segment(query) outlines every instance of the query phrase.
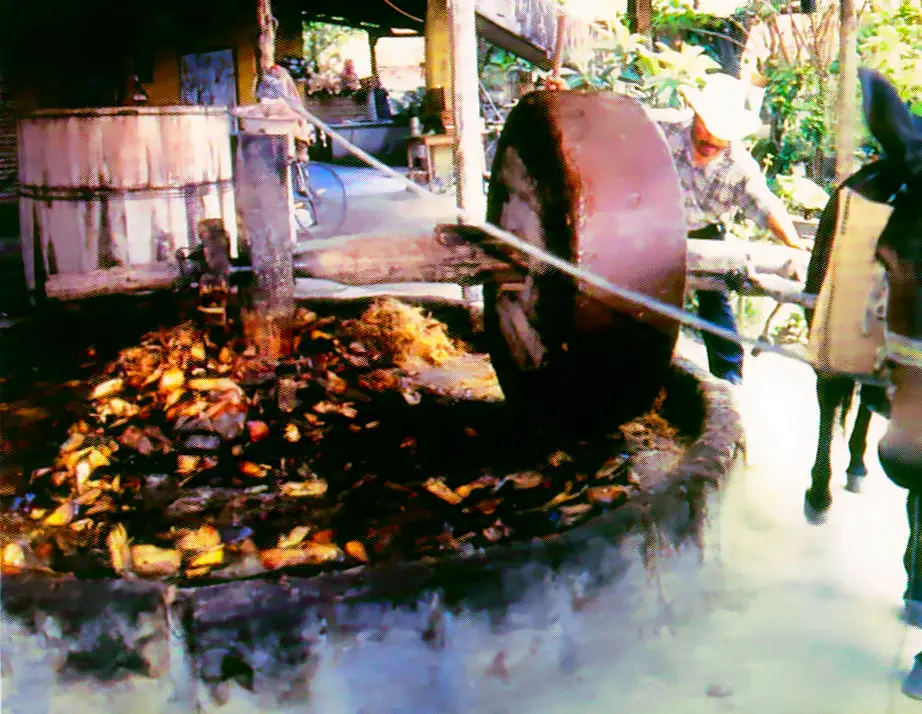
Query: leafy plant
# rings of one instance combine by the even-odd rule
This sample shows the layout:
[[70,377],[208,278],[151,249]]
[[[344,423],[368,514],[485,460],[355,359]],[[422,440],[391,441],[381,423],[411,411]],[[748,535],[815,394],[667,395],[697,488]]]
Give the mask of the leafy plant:
[[[830,33],[838,31],[834,19],[839,7],[833,2],[822,3],[815,18],[811,16],[807,30],[794,30],[796,51],[792,53],[780,40],[777,19],[779,9],[761,0],[752,10],[767,23],[776,46],[773,55],[760,71],[769,79],[765,99],[772,112],[772,137],[753,146],[753,154],[767,166],[770,179],[776,189],[775,175],[789,172],[793,166],[802,163],[807,166],[809,176],[827,190],[831,189],[832,177],[824,165],[834,153],[834,133],[838,94],[838,62],[831,54]],[[860,65],[876,69],[893,81],[900,95],[916,113],[922,113],[922,4],[917,0],[902,0],[898,7],[891,10],[872,1],[859,12],[857,47]],[[858,158],[866,161],[877,153],[878,147],[863,122],[859,122]]]
[[[861,65],[875,69],[892,81],[900,96],[915,114],[922,114],[922,4],[917,0],[903,0],[894,10],[873,6],[864,16],[858,32],[857,45]],[[876,153],[878,146],[862,122],[862,143],[861,150],[865,155]]]
[[592,45],[586,47],[580,56],[570,57],[581,71],[571,86],[587,85],[633,95],[649,106],[660,108],[678,108],[682,107],[681,92],[682,88],[700,85],[708,71],[721,68],[719,64],[709,56],[704,48],[682,43],[677,49],[657,40],[651,47],[649,37],[630,32],[620,18],[615,17],[607,21]]

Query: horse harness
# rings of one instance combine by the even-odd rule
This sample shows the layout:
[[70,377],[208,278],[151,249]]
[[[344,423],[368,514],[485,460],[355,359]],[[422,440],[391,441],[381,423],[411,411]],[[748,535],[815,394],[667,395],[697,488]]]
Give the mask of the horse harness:
[[[887,275],[884,271],[882,283],[869,296],[865,322],[866,330],[870,328],[870,320],[875,319],[884,321],[884,332],[885,338],[879,359],[878,372],[885,371],[887,362],[913,368],[922,369],[922,338],[909,337],[889,330],[886,325]],[[886,201],[887,205],[893,205],[899,195],[903,194],[907,189],[907,184],[903,183]],[[922,320],[922,303],[917,314],[917,321]]]

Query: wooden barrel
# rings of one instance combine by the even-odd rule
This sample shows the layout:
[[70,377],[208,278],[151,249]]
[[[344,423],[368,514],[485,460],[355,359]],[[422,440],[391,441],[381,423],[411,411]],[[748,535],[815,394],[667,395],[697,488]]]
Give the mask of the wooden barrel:
[[231,238],[232,253],[236,256],[237,234],[228,115],[224,108],[185,106],[40,110],[19,122],[20,237],[28,289],[61,299],[78,299],[106,292],[161,287],[169,283],[175,250],[197,244],[197,226],[202,219],[221,219]]

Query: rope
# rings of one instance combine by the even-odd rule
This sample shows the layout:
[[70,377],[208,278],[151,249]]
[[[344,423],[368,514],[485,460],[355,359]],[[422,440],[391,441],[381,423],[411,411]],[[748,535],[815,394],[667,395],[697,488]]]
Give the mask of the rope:
[[[498,227],[484,221],[483,217],[473,215],[469,210],[457,207],[454,212],[459,220],[476,227],[497,240],[580,281],[587,283],[627,301],[651,311],[673,319],[683,325],[712,334],[744,347],[758,347],[761,352],[771,352],[812,367],[812,363],[804,357],[792,351],[743,336],[716,325],[688,312],[641,293],[617,285],[604,278],[575,265]],[[317,118],[302,106],[285,97],[290,107],[307,121],[328,135],[351,153],[387,176],[402,182],[409,190],[424,198],[431,199],[440,197],[399,173],[341,136],[323,121]]]
[[398,7],[392,2],[389,0],[383,0],[383,2],[397,12],[419,23],[424,23],[424,20],[413,15],[405,11]]

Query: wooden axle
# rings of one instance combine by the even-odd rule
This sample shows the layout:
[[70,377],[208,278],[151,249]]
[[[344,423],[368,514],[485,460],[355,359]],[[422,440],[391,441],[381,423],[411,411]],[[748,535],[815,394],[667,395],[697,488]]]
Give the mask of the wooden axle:
[[[438,225],[434,234],[386,236],[369,234],[322,241],[295,256],[295,271],[298,276],[330,280],[352,286],[421,282],[473,284],[520,275],[530,267],[529,257],[498,244],[493,238],[475,226]],[[718,290],[732,287],[742,294],[757,296],[762,295],[812,308],[815,296],[803,294],[803,282],[792,278],[804,260],[804,253],[783,246],[734,240],[712,241],[688,239],[687,264],[687,289]]]
[[[373,234],[355,235],[318,242],[295,256],[293,266],[295,277],[325,279],[356,287],[398,283],[447,283],[469,285],[496,279],[512,281],[528,267],[524,255],[517,258],[514,250],[497,247],[492,238],[475,227],[445,224],[437,226],[433,234],[385,236]],[[803,282],[789,278],[791,262],[801,258],[797,251],[781,246],[732,240],[716,241],[688,240],[687,290],[721,290],[730,287],[745,295],[772,297],[777,300],[812,308],[816,297],[803,292]],[[180,276],[176,267],[165,262],[151,265],[109,269],[88,275],[54,275],[47,280],[46,292],[49,297],[62,300],[79,299],[91,295],[119,294],[138,290],[171,288]]]

